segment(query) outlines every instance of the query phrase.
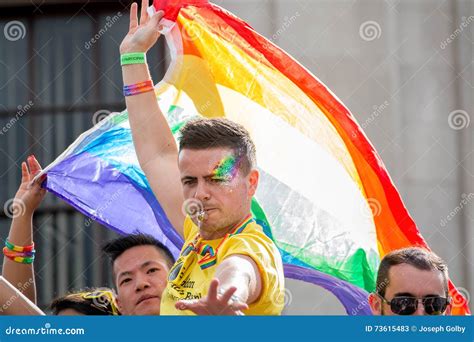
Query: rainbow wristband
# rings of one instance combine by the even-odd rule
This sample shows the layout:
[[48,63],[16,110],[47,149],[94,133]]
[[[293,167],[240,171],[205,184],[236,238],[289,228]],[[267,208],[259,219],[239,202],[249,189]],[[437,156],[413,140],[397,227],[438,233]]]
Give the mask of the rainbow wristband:
[[120,57],[122,67],[123,65],[138,64],[146,64],[146,57],[145,53],[141,52],[138,52],[134,53],[130,53],[122,54]]
[[4,247],[3,250],[3,254],[8,257],[29,257],[27,258],[34,257],[35,255],[35,250],[34,250],[30,252],[17,252],[9,250],[7,247]]
[[146,81],[130,85],[125,85],[123,88],[123,92],[124,96],[131,96],[155,90],[154,89],[153,83],[150,79]]
[[34,261],[34,257],[11,257],[7,256],[7,258],[15,262],[25,264],[32,264]]
[[24,246],[18,246],[13,244],[7,240],[5,240],[5,246],[10,250],[16,252],[29,252],[34,251],[34,243],[30,244],[32,245]]
[[34,250],[30,252],[15,252],[10,250],[6,247],[4,247],[3,250],[3,254],[9,259],[13,261],[18,263],[29,264],[33,263],[33,262],[35,258],[35,252]]

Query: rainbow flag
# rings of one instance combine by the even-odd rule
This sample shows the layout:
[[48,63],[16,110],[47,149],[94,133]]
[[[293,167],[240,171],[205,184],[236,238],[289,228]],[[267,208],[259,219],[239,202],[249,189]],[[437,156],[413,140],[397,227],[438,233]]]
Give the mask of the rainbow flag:
[[[226,117],[243,125],[248,129],[257,147],[257,157],[261,179],[252,207],[253,215],[280,249],[284,261],[286,277],[310,282],[325,288],[337,297],[350,315],[370,314],[366,293],[374,290],[378,265],[384,255],[393,250],[413,245],[429,248],[406,209],[379,156],[349,111],[329,89],[294,59],[255,31],[246,23],[220,7],[205,0],[171,0],[154,2],[155,10],[164,9],[163,30],[171,54],[172,62],[163,80],[156,85],[155,91],[160,107],[166,115],[172,132],[178,137],[180,126],[193,117]],[[176,256],[184,242],[174,230],[153,194],[135,155],[127,112],[112,114],[81,136],[44,171],[49,175],[45,187],[91,218],[124,235],[137,231],[152,234],[167,245]],[[454,308],[454,314],[469,314],[469,307],[451,283],[452,295],[460,301]]]

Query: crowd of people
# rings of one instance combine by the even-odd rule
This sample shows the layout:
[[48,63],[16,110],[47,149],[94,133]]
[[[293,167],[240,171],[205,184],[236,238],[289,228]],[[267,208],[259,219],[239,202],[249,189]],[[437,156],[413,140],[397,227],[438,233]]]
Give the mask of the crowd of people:
[[[55,299],[49,306],[54,315],[279,315],[284,308],[282,299],[285,287],[282,259],[278,249],[251,215],[251,203],[259,181],[254,143],[245,128],[227,119],[198,119],[188,122],[181,130],[181,138],[177,144],[165,118],[157,103],[145,55],[161,36],[157,27],[164,13],[147,14],[148,0],[143,0],[139,23],[137,3],[131,6],[129,31],[120,46],[125,98],[136,152],[140,165],[171,224],[185,241],[177,261],[163,244],[150,235],[133,234],[116,239],[103,246],[103,252],[110,257],[114,288],[96,288],[79,290]],[[420,247],[411,247],[390,252],[381,260],[375,292],[370,294],[367,301],[375,315],[441,315],[450,313],[447,264],[433,253]],[[46,194],[41,185],[47,179],[34,177],[42,170],[34,155],[21,164],[22,180],[15,198],[21,201],[27,209],[13,219],[8,236],[5,240],[3,269],[0,279],[0,308],[2,314],[45,314],[36,305],[36,291],[34,269],[35,250],[32,225],[34,212]],[[201,209],[194,214],[183,211],[183,203],[191,199],[200,203]]]

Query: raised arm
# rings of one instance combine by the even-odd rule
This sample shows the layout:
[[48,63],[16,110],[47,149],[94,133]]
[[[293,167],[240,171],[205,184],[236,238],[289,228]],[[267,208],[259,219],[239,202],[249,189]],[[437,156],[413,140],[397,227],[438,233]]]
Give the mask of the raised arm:
[[[41,171],[41,167],[34,156],[29,156],[26,161],[21,164],[22,177],[20,186],[17,192],[12,206],[13,214],[13,219],[7,240],[12,244],[18,246],[27,246],[33,244],[33,225],[32,223],[34,211],[38,208],[45,195],[46,190],[42,189],[40,184],[43,179],[40,179],[34,183],[31,183],[35,175]],[[3,263],[3,275],[9,282],[15,286],[27,297],[34,303],[36,303],[36,290],[33,264],[24,264],[13,261],[5,256]]]
[[[150,91],[131,96],[126,96],[126,104],[135,148],[141,168],[145,173],[155,195],[159,201],[172,224],[179,234],[183,237],[183,225],[185,216],[182,211],[182,205],[184,201],[178,166],[178,149],[168,124],[158,105],[154,91]],[[160,35],[158,27],[163,14],[161,11],[149,17],[146,10],[148,6],[148,0],[142,0],[140,24],[137,17],[138,7],[136,3],[132,4],[130,12],[130,25],[128,33],[122,42],[120,48],[121,55],[129,53],[146,52],[155,44]],[[128,86],[146,81],[151,80],[148,64],[129,64],[122,67],[124,85]]]

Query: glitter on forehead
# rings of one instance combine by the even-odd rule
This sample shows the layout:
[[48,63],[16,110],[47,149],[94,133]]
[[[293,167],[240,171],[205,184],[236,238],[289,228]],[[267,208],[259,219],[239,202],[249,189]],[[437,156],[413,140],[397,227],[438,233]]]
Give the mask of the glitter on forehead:
[[238,170],[238,161],[234,156],[230,155],[222,159],[214,169],[213,171],[214,177],[219,178],[224,178],[229,180],[233,178],[236,174]]

